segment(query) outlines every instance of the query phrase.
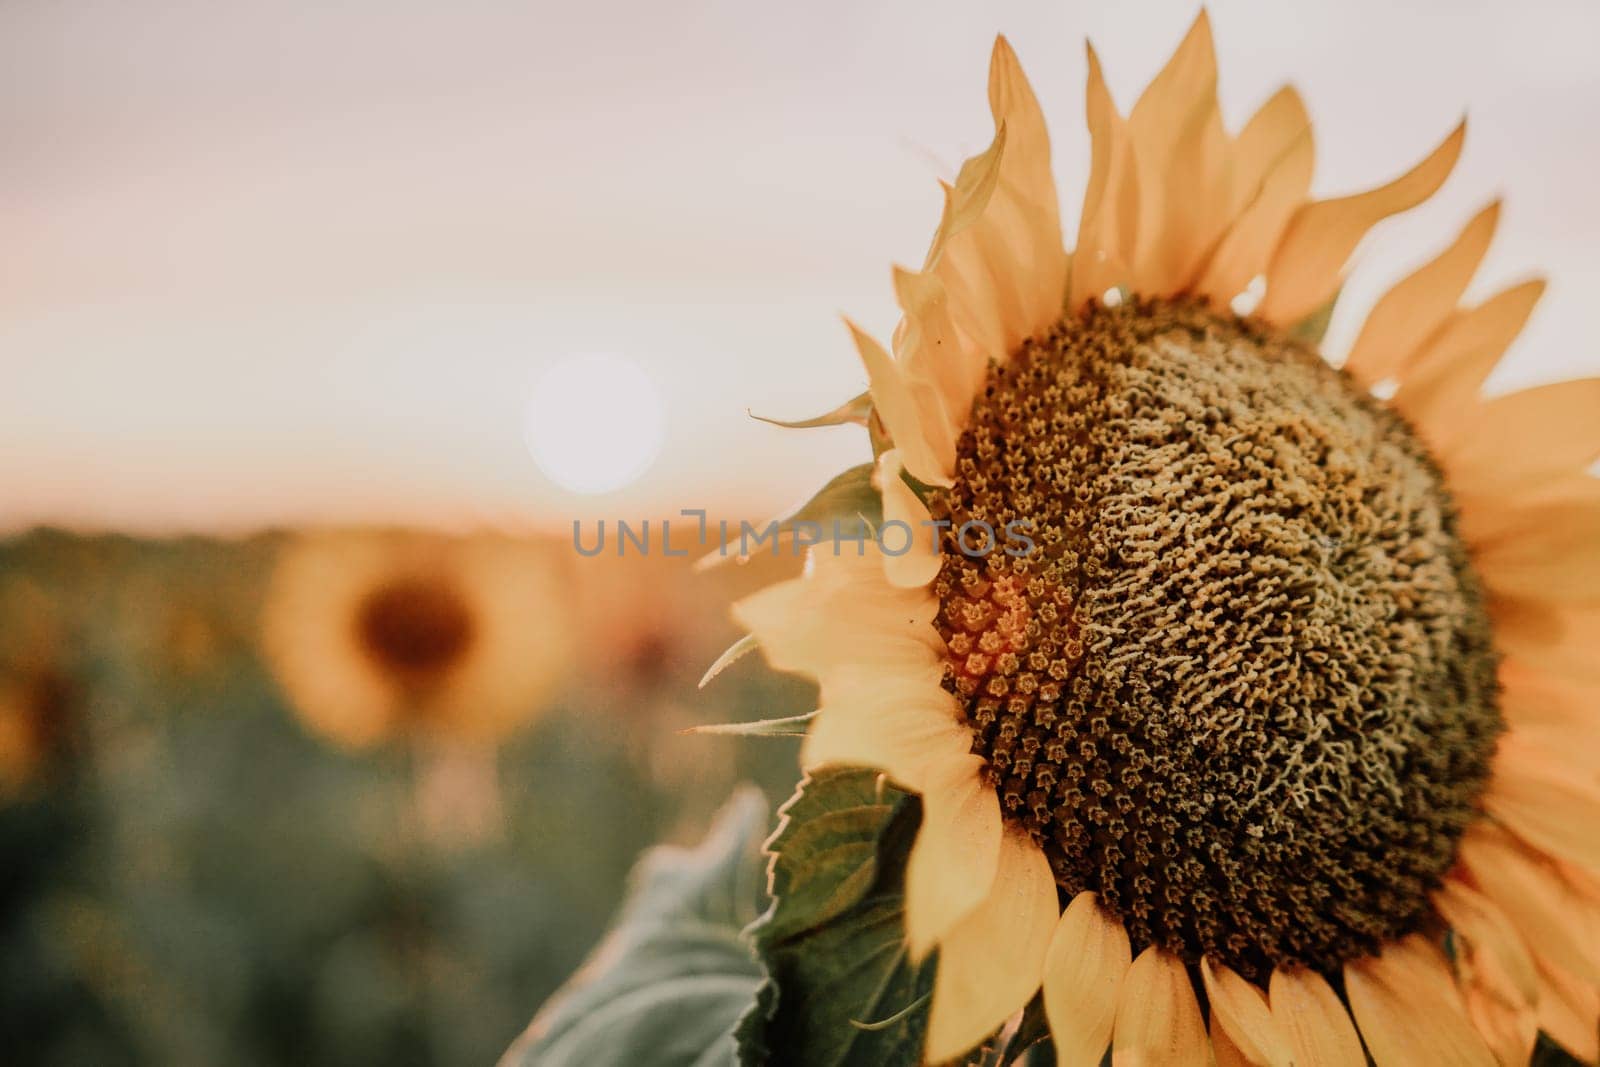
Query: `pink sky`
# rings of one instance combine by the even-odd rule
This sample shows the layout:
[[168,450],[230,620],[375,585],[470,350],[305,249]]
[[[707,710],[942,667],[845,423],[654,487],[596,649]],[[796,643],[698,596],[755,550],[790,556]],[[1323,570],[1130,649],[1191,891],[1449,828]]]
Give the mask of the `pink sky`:
[[[1082,38],[1093,37],[1125,109],[1194,17],[1192,3],[939,3],[439,4],[354,0],[332,5],[164,0],[16,0],[0,7],[0,159],[0,528],[47,521],[151,531],[232,530],[295,520],[563,524],[576,516],[656,514],[691,505],[751,515],[782,507],[864,452],[851,430],[787,434],[746,419],[744,410],[809,415],[857,392],[864,382],[837,316],[844,311],[885,337],[893,323],[888,263],[919,261],[938,211],[937,179],[989,139],[983,72],[994,31],[1010,35],[1052,119],[1064,216],[1074,219],[1085,172]],[[1554,284],[1501,383],[1600,372],[1592,323],[1600,287],[1600,217],[1592,182],[1600,163],[1600,6],[1588,3],[1261,2],[1212,4],[1227,113],[1236,121],[1284,80],[1299,84],[1318,124],[1318,191],[1336,194],[1387,179],[1422,155],[1466,110],[1472,123],[1462,165],[1437,201],[1386,227],[1365,247],[1332,341],[1348,338],[1354,315],[1496,193],[1509,200],[1479,292],[1542,268]],[[522,413],[540,367],[573,352],[609,352],[639,363],[665,399],[665,445],[645,479],[611,496],[576,498],[546,480],[523,447]]]

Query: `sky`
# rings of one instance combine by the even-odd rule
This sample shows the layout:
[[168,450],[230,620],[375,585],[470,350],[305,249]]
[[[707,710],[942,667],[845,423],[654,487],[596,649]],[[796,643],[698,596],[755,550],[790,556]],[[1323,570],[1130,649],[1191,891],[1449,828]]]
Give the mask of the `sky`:
[[[780,431],[747,415],[806,416],[831,408],[865,386],[841,315],[887,337],[895,322],[889,264],[919,264],[939,213],[938,183],[992,136],[983,87],[992,35],[1010,36],[1050,118],[1064,219],[1075,220],[1086,172],[1083,39],[1093,38],[1124,111],[1186,30],[1198,8],[1181,2],[619,3],[195,0],[7,0],[0,24],[0,530],[45,523],[149,533],[230,532],[301,522],[564,528],[575,518],[668,516],[685,507],[750,517],[779,511],[868,453],[858,430]],[[1422,157],[1465,112],[1470,128],[1460,167],[1435,201],[1381,228],[1362,249],[1329,340],[1336,351],[1384,286],[1414,268],[1494,195],[1507,198],[1499,236],[1473,292],[1480,296],[1539,271],[1552,288],[1495,388],[1600,372],[1592,313],[1600,294],[1600,214],[1592,178],[1600,167],[1600,4],[1566,2],[1214,2],[1224,111],[1235,125],[1284,81],[1300,87],[1318,127],[1318,194],[1339,194],[1383,182]]]

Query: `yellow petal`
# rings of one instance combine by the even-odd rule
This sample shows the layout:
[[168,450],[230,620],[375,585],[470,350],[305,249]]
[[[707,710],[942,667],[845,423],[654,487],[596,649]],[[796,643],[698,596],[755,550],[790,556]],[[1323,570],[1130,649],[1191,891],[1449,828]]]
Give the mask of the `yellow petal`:
[[1523,1005],[1507,1000],[1483,980],[1483,976],[1473,976],[1462,983],[1462,997],[1466,1000],[1467,1016],[1500,1067],[1525,1067],[1533,1054],[1533,1047],[1539,1040],[1539,1017],[1532,1005]]
[[1232,163],[1229,140],[1223,126],[1215,82],[1199,97],[1170,156],[1160,225],[1162,234],[1154,260],[1138,264],[1143,291],[1170,295],[1192,290],[1212,252],[1216,248],[1231,219],[1228,205],[1232,184]]
[[1213,36],[1208,14],[1202,9],[1167,63],[1142,93],[1130,117],[1130,127],[1141,150],[1149,145],[1152,159],[1171,151],[1180,123],[1191,114],[1196,96],[1215,83],[1217,74]]
[[923,817],[907,866],[905,887],[906,935],[912,959],[918,961],[960,920],[983,901],[995,879],[1003,830],[997,793],[982,777],[985,760],[970,753],[930,770],[921,785]]
[[[1001,155],[1005,148],[1006,130],[1001,127],[987,151],[965,161],[953,186],[944,184],[945,202],[940,224],[922,269],[938,277],[948,293],[951,321],[971,358],[1001,362],[1011,353],[1009,319],[1021,319],[1020,310],[1012,300],[1016,265],[1003,248],[994,249],[995,240],[984,220],[999,183]],[[994,262],[988,261],[992,251],[997,253]]]
[[924,1056],[929,1063],[944,1063],[971,1049],[1027,1003],[1039,987],[1049,938],[1059,916],[1055,881],[1043,852],[1026,836],[1009,831],[1003,835],[996,877],[987,897],[949,932],[940,944]]
[[1515,525],[1495,530],[1473,524],[1473,557],[1477,568],[1492,594],[1555,603],[1591,603],[1600,599],[1600,553],[1594,550],[1600,543],[1600,484],[1586,497],[1535,508],[1515,516]]
[[989,364],[986,358],[963,347],[950,315],[947,291],[936,274],[911,271],[896,267],[893,272],[895,292],[904,315],[895,347],[909,377],[928,381],[936,388],[953,427],[958,432],[964,426],[974,400],[983,387]]
[[1600,916],[1595,905],[1573,889],[1550,863],[1532,854],[1498,828],[1481,823],[1470,828],[1459,845],[1459,859],[1477,887],[1511,921],[1537,959],[1548,961],[1571,971],[1587,981],[1600,984],[1600,962],[1587,947],[1600,935]]
[[1600,716],[1593,708],[1592,687],[1529,668],[1519,658],[1502,659],[1499,672],[1501,683],[1501,709],[1512,734],[1563,755],[1571,767],[1600,767]]
[[1467,953],[1476,960],[1485,955],[1493,959],[1511,982],[1514,990],[1524,1002],[1530,1003],[1537,997],[1537,980],[1533,960],[1520,936],[1504,913],[1482,894],[1453,878],[1444,882],[1433,898],[1438,911],[1464,944]]
[[1050,327],[1060,316],[1066,281],[1067,257],[1061,239],[1053,180],[1050,176],[1048,139],[1038,105],[1008,45],[997,42],[991,66],[990,93],[997,131],[989,150],[965,162],[952,189],[947,186],[945,213],[923,269],[938,276],[948,292],[951,320],[970,354],[986,360],[1004,360],[1029,337]]
[[[1498,673],[1502,691],[1502,700],[1508,719],[1513,726],[1521,725],[1523,714],[1531,714],[1537,722],[1541,714],[1534,705],[1554,702],[1575,713],[1585,713],[1588,705],[1588,688],[1580,682],[1565,679],[1525,659],[1519,649],[1509,653],[1500,663]],[[1552,620],[1553,626],[1563,633],[1570,626],[1577,626],[1578,632],[1571,636],[1580,639],[1600,632],[1600,615],[1595,615],[1586,627],[1580,623],[1595,613],[1584,613],[1575,617],[1578,623],[1560,615]],[[1550,641],[1560,639],[1541,627],[1538,632],[1541,641]]]
[[1529,844],[1552,855],[1567,859],[1593,871],[1600,871],[1600,786],[1592,772],[1580,773],[1512,734],[1502,738],[1496,754],[1492,780],[1484,800],[1485,810]]
[[1237,138],[1234,148],[1233,183],[1229,212],[1234,218],[1257,198],[1267,177],[1299,142],[1311,140],[1311,122],[1300,96],[1292,86],[1284,86],[1271,96],[1247,122]]
[[1100,298],[1108,289],[1129,283],[1139,207],[1137,178],[1126,124],[1116,110],[1104,81],[1101,65],[1092,46],[1087,46],[1088,80],[1086,91],[1086,115],[1091,141],[1091,165],[1071,273],[1067,308],[1077,311],[1088,301]]
[[805,576],[770,586],[734,604],[734,618],[755,636],[767,661],[778,670],[802,673],[819,680],[842,665],[869,663],[881,670],[919,671],[943,663],[944,643],[932,625],[939,603],[927,590],[894,588],[884,577],[884,558],[871,541],[822,544],[812,551]]
[[1043,113],[1014,52],[1005,36],[998,36],[993,46],[988,91],[991,110],[997,129],[1003,124],[1007,131],[1007,148],[1002,160],[997,211],[1016,215],[1009,232],[1016,242],[1012,250],[1020,260],[1017,280],[1024,288],[1022,332],[1015,343],[1054,324],[1059,317],[1066,288],[1067,260],[1061,233],[1058,199],[1051,164],[1050,142]]
[[1130,965],[1120,993],[1115,1024],[1112,1061],[1114,1067],[1150,1067],[1165,1065],[1201,1067],[1207,1063],[1208,1040],[1199,1005],[1182,959],[1156,945],[1146,948]]
[[1588,378],[1522,390],[1485,401],[1472,416],[1471,430],[1453,441],[1442,457],[1453,490],[1467,497],[1516,493],[1531,483],[1537,485],[1587,471],[1600,456],[1600,378]]
[[900,784],[915,789],[923,789],[933,771],[965,759],[970,754],[971,734],[957,719],[955,700],[939,684],[938,670],[921,675],[876,677],[872,670],[847,671],[824,682],[819,709],[801,745],[801,767],[808,772],[828,766],[861,766],[879,768]]
[[883,500],[884,522],[878,533],[886,576],[892,585],[905,589],[925,588],[938,574],[941,564],[939,537],[927,507],[901,476],[900,455],[897,449],[889,449],[879,457],[876,478]]
[[1128,125],[1138,177],[1139,203],[1134,285],[1143,294],[1168,295],[1185,290],[1195,282],[1201,265],[1228,221],[1228,204],[1232,189],[1230,146],[1218,109],[1216,62],[1209,19],[1203,9],[1174,55],[1141,96],[1130,115]]
[[1436,191],[1453,168],[1461,150],[1465,129],[1464,122],[1428,157],[1410,171],[1386,185],[1360,194],[1307,204],[1297,211],[1274,255],[1268,273],[1268,288],[1257,314],[1271,322],[1287,325],[1297,322],[1324,305],[1338,289],[1344,264],[1369,229],[1382,219],[1422,203]]
[[1500,205],[1496,200],[1472,219],[1444,252],[1390,289],[1372,308],[1345,362],[1346,370],[1368,386],[1401,375],[1425,341],[1451,316],[1487,249],[1498,221]]
[[1533,959],[1512,924],[1491,901],[1457,880],[1449,879],[1434,895],[1435,908],[1453,929],[1457,947],[1456,959],[1467,1014],[1501,1065],[1526,1065],[1537,1035],[1537,1017],[1531,1007],[1538,997],[1538,978]]
[[1290,1063],[1289,1045],[1280,1025],[1273,1019],[1264,994],[1245,979],[1223,964],[1202,957],[1200,969],[1213,1015],[1213,1027],[1219,1021],[1231,1040],[1251,1063],[1285,1067]]
[[1257,196],[1234,222],[1210,260],[1195,291],[1224,306],[1248,287],[1249,283],[1265,270],[1288,222],[1303,200],[1309,187],[1314,166],[1314,150],[1311,132],[1308,127],[1269,172]]
[[1468,1017],[1501,1067],[1527,1067],[1537,1041],[1539,1026],[1536,1010],[1530,1005],[1509,1000],[1480,974],[1464,980],[1463,995]]
[[1232,1040],[1221,1024],[1217,1015],[1212,1013],[1209,1030],[1214,1067],[1253,1067],[1251,1062]]
[[1386,946],[1378,956],[1355,960],[1345,965],[1346,993],[1353,1013],[1376,1067],[1411,1067],[1426,1063],[1447,1063],[1464,1067],[1494,1067],[1495,1059],[1468,1018],[1443,957],[1430,945],[1415,935]]
[[1378,954],[1383,966],[1396,976],[1402,977],[1415,993],[1455,1008],[1461,1008],[1461,990],[1456,989],[1456,980],[1450,970],[1450,962],[1438,946],[1421,934],[1411,934],[1401,939],[1387,943]]
[[[1552,863],[1574,893],[1589,905],[1600,908],[1600,876],[1570,863],[1558,860]],[[1600,911],[1593,916],[1597,920],[1588,927],[1593,934],[1600,935]]]
[[1600,993],[1594,985],[1582,982],[1556,967],[1542,966],[1540,995],[1538,1005],[1539,1024],[1553,1039],[1581,1062],[1591,1064],[1600,1061]]
[[1325,979],[1310,969],[1277,967],[1268,982],[1271,1013],[1286,1036],[1295,1067],[1366,1067],[1366,1057],[1349,1014]]
[[1600,646],[1600,606],[1502,601],[1491,605],[1496,646],[1503,654],[1546,676],[1576,684],[1600,684],[1600,658],[1593,656],[1593,649]]
[[1441,457],[1461,518],[1461,534],[1471,547],[1485,546],[1515,538],[1530,528],[1538,530],[1547,524],[1550,516],[1562,513],[1579,514],[1600,506],[1600,480],[1583,473],[1573,473],[1544,479],[1528,476],[1489,492],[1469,490],[1448,456]]
[[1054,1043],[1056,1062],[1063,1067],[1098,1067],[1111,1040],[1120,989],[1131,962],[1129,938],[1119,919],[1100,904],[1093,891],[1077,894],[1063,913],[1050,942],[1043,978],[1043,1000]]
[[923,483],[949,487],[954,467],[954,445],[944,428],[950,425],[948,414],[941,410],[929,410],[927,396],[919,396],[900,365],[895,362],[878,342],[846,320],[868,375],[874,408],[909,471]]
[[1533,280],[1510,288],[1476,306],[1454,314],[1417,355],[1391,404],[1421,429],[1425,438],[1439,451],[1448,452],[1451,441],[1471,422],[1482,384],[1524,326],[1545,289],[1543,280]]
[[1271,97],[1246,124],[1233,149],[1232,191],[1227,216],[1231,221],[1216,250],[1210,256],[1194,291],[1225,307],[1249,286],[1252,280],[1263,273],[1291,216],[1307,197],[1314,167],[1314,139],[1308,116],[1296,90],[1286,86]]

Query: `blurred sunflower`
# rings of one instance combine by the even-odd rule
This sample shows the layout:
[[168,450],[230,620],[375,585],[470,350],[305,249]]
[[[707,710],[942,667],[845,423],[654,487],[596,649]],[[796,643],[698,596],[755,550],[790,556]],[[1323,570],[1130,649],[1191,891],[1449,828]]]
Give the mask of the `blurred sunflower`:
[[264,612],[264,646],[269,661],[297,711],[312,729],[342,744],[362,747],[401,735],[495,742],[539,714],[569,668],[565,595],[549,555],[535,546],[494,536],[455,539],[410,533],[309,535],[286,548],[273,576]]
[[75,689],[67,677],[55,670],[41,670],[24,676],[0,679],[0,799],[16,794],[49,772],[57,761],[70,757],[76,746],[74,719],[77,713]]
[[81,720],[78,689],[65,664],[66,643],[59,605],[45,592],[26,580],[16,579],[0,585],[0,800],[15,796],[53,772],[79,752]]
[[1600,672],[1600,484],[1585,473],[1600,451],[1600,379],[1484,398],[1480,386],[1532,311],[1543,284],[1522,283],[1473,306],[1457,306],[1496,225],[1495,205],[1374,306],[1341,371],[1323,362],[1314,343],[1351,253],[1373,223],[1429,198],[1455,164],[1463,128],[1397,181],[1358,195],[1311,201],[1312,128],[1294,90],[1280,90],[1235,135],[1222,126],[1210,29],[1204,14],[1126,118],[1114,106],[1091,48],[1086,104],[1093,154],[1075,251],[1064,250],[1043,117],[1009,45],[995,43],[989,85],[995,140],[960,170],[923,269],[894,273],[903,318],[891,354],[855,330],[869,379],[881,539],[815,551],[806,576],[753,595],[735,608],[774,666],[818,679],[821,698],[802,761],[876,766],[922,795],[923,818],[907,871],[907,938],[914,957],[939,949],[925,1055],[936,1063],[966,1054],[1041,991],[1060,1064],[1171,1063],[1365,1064],[1401,1065],[1527,1063],[1539,1028],[1594,1063],[1600,1010]]
[[621,690],[638,699],[653,699],[695,673],[720,634],[706,635],[707,628],[726,627],[725,600],[718,609],[685,561],[636,553],[628,556],[578,560],[573,569],[574,584],[581,591],[572,623],[585,635],[582,643],[585,675],[604,687]]

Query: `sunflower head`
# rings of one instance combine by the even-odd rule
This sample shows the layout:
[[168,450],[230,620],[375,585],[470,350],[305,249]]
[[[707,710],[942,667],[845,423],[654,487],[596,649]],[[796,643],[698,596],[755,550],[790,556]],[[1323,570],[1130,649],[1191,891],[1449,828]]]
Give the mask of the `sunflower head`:
[[414,534],[333,534],[307,537],[285,549],[269,591],[263,626],[267,656],[296,709],[314,729],[341,743],[360,746],[403,734],[437,735],[473,740],[497,740],[539,713],[568,670],[569,641],[561,622],[567,598],[550,555],[535,545],[495,537],[448,538]]
[[934,584],[947,688],[957,699],[1004,813],[1043,849],[1064,892],[1095,890],[1137,938],[1196,960],[1207,953],[1254,977],[1285,961],[1333,966],[1415,926],[1475,812],[1500,724],[1488,614],[1439,471],[1404,422],[1297,341],[1198,304],[1134,300],[1061,322],[993,371],[958,444],[954,485],[930,493],[930,513],[956,531],[985,525],[1029,530],[1032,550],[1016,554],[946,551]]
[[1459,303],[1499,217],[1493,204],[1375,306],[1339,370],[1316,347],[1350,254],[1374,223],[1428,199],[1455,165],[1464,126],[1401,177],[1362,194],[1311,200],[1312,127],[1294,90],[1280,90],[1237,132],[1222,124],[1209,24],[1204,14],[1126,117],[1114,105],[1091,49],[1086,107],[1093,151],[1074,250],[1064,248],[1043,115],[1008,43],[996,43],[989,86],[995,141],[961,169],[923,268],[894,274],[903,319],[890,351],[854,330],[867,373],[882,531],[873,551],[823,545],[805,576],[745,599],[735,611],[775,666],[812,675],[821,687],[802,762],[875,766],[921,796],[924,818],[906,868],[906,935],[913,955],[940,949],[925,1056],[939,1062],[966,1052],[1040,991],[1061,1062],[1097,1063],[1109,1043],[1129,1062],[1365,1063],[1526,1063],[1539,1027],[1590,1061],[1600,1055],[1600,942],[1564,936],[1563,908],[1584,931],[1600,933],[1599,728],[1588,710],[1600,681],[1578,650],[1600,638],[1600,491],[1585,470],[1600,454],[1600,389],[1592,380],[1488,399],[1481,386],[1533,309],[1543,283],[1521,283],[1473,307]]

